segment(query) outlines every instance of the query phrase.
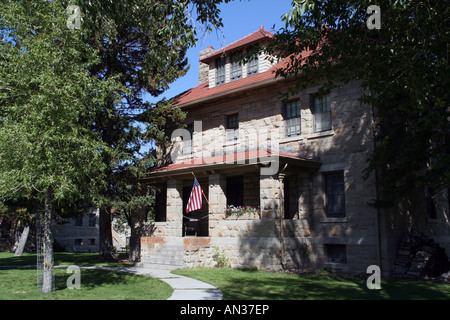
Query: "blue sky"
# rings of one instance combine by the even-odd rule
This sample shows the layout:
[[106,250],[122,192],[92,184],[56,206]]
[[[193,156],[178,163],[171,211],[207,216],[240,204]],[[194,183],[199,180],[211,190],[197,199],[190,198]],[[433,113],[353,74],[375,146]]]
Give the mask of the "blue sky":
[[213,46],[216,50],[239,39],[257,30],[262,24],[265,30],[272,32],[274,23],[277,30],[285,25],[281,20],[281,16],[289,11],[291,7],[292,0],[233,0],[235,1],[220,6],[222,20],[224,26],[220,32],[213,31],[212,33],[207,34],[205,38],[199,40],[197,46],[188,50],[187,55],[190,65],[190,69],[186,75],[173,83],[170,88],[158,98],[149,98],[149,101],[156,102],[162,99],[163,97],[170,98],[197,85],[198,84],[199,52],[209,46]]

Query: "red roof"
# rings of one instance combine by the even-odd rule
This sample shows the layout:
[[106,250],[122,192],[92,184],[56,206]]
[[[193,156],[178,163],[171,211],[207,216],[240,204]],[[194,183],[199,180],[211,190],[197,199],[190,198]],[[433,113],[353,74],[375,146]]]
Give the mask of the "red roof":
[[263,26],[261,25],[259,29],[256,31],[216,51],[200,59],[200,62],[207,63],[211,60],[216,58],[226,52],[231,52],[240,48],[248,46],[252,44],[255,44],[265,39],[271,39],[273,36],[273,34],[267,31],[265,31]]
[[296,155],[269,149],[261,149],[257,150],[238,152],[231,154],[224,155],[220,155],[212,157],[193,159],[181,162],[171,164],[161,167],[153,169],[152,172],[164,172],[204,166],[207,165],[223,164],[234,163],[241,163],[246,160],[253,159],[257,159],[261,161],[271,160],[272,157],[278,156],[286,159],[311,161],[315,163],[319,163],[319,161],[315,159],[310,159]]
[[280,68],[283,63],[284,62],[280,62],[265,72],[252,75],[248,76],[248,77],[233,81],[210,88],[208,82],[203,83],[184,92],[176,96],[173,101],[173,105],[181,107],[185,104],[191,102],[205,98],[210,97],[217,95],[221,93],[230,93],[230,91],[237,89],[244,89],[248,86],[256,84],[268,80],[275,80],[275,74],[276,69]]

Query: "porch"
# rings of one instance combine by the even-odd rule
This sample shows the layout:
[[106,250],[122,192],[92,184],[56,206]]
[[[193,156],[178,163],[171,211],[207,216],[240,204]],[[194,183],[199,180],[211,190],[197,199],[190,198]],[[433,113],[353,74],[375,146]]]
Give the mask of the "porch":
[[[280,267],[280,257],[289,244],[289,239],[280,243],[280,239],[286,237],[294,237],[297,229],[292,219],[300,215],[301,206],[297,203],[299,190],[302,194],[302,201],[308,202],[309,174],[316,172],[320,165],[319,161],[282,153],[253,157],[251,152],[234,155],[233,161],[223,162],[213,162],[209,159],[202,159],[201,163],[188,162],[167,166],[151,173],[147,181],[157,188],[155,230],[152,237],[141,238],[141,256],[144,261],[163,248],[177,246],[182,253],[185,266],[214,265],[214,250],[223,250],[233,266],[264,266],[266,270]],[[196,176],[208,200],[203,199],[202,209],[187,213],[185,209],[191,192],[194,179],[192,173]],[[240,216],[226,215],[225,210],[229,205],[259,207],[259,212],[246,213]],[[303,181],[305,185],[299,186],[299,181]]]

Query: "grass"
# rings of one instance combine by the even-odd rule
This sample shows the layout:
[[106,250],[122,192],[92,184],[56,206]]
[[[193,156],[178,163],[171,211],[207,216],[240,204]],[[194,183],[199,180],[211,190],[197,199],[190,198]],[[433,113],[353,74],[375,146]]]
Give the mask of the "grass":
[[[55,286],[55,291],[51,293],[38,292],[36,284],[37,280],[37,273],[35,268],[20,268],[16,266],[36,265],[36,254],[25,254],[21,257],[14,257],[12,253],[0,253],[0,276],[0,300],[7,300],[131,300],[165,300],[171,296],[173,289],[167,284],[158,279],[133,274],[125,272],[90,269],[81,269],[81,289],[67,289],[67,279],[71,274],[66,273],[66,268],[54,268]],[[130,263],[117,263],[98,260],[98,254],[78,253],[55,253],[55,265],[102,266],[116,267],[125,266],[130,266]]]
[[314,273],[301,275],[250,270],[242,270],[227,268],[198,268],[194,269],[179,269],[172,272],[210,283],[223,291],[223,300],[374,300],[387,299],[410,300],[450,300],[450,285],[428,281],[387,280],[381,279],[381,290],[368,290],[366,284],[366,279],[323,271]]
[[[133,266],[133,263],[124,261],[122,262],[107,261],[99,259],[98,253],[74,253],[58,252],[54,254],[54,266],[63,265],[92,266],[119,267]],[[13,253],[5,252],[0,252],[0,266],[13,266],[36,265],[37,258],[35,253],[25,253],[19,257],[15,257]],[[126,258],[122,255],[118,257]]]
[[[381,290],[368,290],[366,284],[366,279],[324,271],[300,275],[284,273],[272,273],[258,270],[243,270],[227,268],[197,268],[193,269],[179,269],[172,272],[210,283],[223,291],[223,300],[364,300],[385,299],[418,300],[450,300],[450,285],[428,281],[381,280]],[[68,276],[65,268],[54,268],[56,292],[46,294],[36,291],[36,268],[20,268],[16,266],[36,265],[36,254],[25,254],[21,257],[16,257],[11,253],[0,253],[0,289],[0,300],[26,299],[41,300],[143,300],[166,300],[174,291],[169,285],[157,279],[123,272],[89,269],[81,269],[81,289],[68,289],[66,283]],[[102,266],[115,267],[132,265],[125,262],[120,263],[101,261],[96,253],[55,253],[55,265]]]

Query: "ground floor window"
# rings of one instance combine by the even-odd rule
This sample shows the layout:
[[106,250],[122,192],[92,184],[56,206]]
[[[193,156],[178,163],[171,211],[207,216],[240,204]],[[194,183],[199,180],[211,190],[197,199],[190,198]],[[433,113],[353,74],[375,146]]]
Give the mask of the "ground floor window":
[[226,196],[227,198],[227,205],[240,206],[244,206],[244,185],[243,176],[239,176],[235,177],[228,177],[227,180]]
[[345,189],[344,174],[342,170],[337,172],[325,173],[324,176],[325,184],[324,182],[326,201],[326,216],[336,218],[342,218],[346,217],[345,202]]
[[327,258],[327,262],[336,263],[346,263],[347,258],[346,255],[346,245],[342,244],[325,244],[325,253]]

